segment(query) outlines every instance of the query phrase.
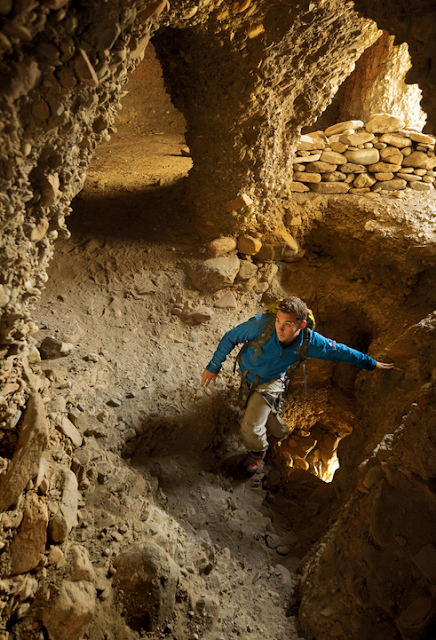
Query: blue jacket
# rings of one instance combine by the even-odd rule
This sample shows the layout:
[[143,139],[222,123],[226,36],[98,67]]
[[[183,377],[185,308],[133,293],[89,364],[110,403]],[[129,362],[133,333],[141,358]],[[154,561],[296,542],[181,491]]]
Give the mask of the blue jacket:
[[[259,384],[279,378],[286,372],[288,368],[298,361],[298,350],[303,340],[303,330],[287,348],[282,347],[275,330],[272,336],[262,347],[262,353],[258,352],[255,365],[252,360],[256,349],[247,346],[243,349],[239,363],[242,374],[247,370],[259,376]],[[345,362],[370,371],[374,370],[377,362],[369,356],[347,346],[324,337],[316,331],[312,331],[306,357],[328,361]],[[266,314],[259,314],[244,322],[225,333],[206,369],[217,374],[226,358],[237,344],[256,339],[260,335],[270,316]],[[252,382],[255,378],[248,373],[246,378]]]

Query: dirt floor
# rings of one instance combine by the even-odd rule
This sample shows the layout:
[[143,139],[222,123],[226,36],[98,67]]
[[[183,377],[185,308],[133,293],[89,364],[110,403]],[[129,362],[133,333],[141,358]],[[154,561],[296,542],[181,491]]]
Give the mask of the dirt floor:
[[[198,325],[187,324],[174,314],[176,302],[214,304],[192,288],[186,275],[191,264],[205,257],[203,246],[192,229],[188,204],[180,199],[191,159],[180,154],[184,135],[171,131],[141,133],[124,125],[110,143],[100,148],[88,173],[85,189],[75,201],[69,224],[72,238],[59,242],[48,285],[35,317],[40,327],[39,340],[49,335],[76,345],[70,356],[40,363],[52,382],[53,396],[63,395],[68,406],[88,417],[88,433],[105,450],[104,487],[85,485],[82,525],[75,538],[89,548],[95,566],[105,567],[104,549],[108,525],[140,520],[139,506],[130,504],[130,514],[121,510],[115,519],[111,502],[120,466],[128,466],[152,481],[155,501],[191,536],[199,540],[205,535],[211,542],[216,556],[216,569],[199,579],[199,594],[213,599],[220,612],[213,615],[191,611],[187,617],[179,616],[160,634],[147,633],[147,637],[202,638],[297,638],[295,587],[298,581],[296,571],[307,549],[298,539],[289,520],[290,509],[302,510],[285,498],[276,499],[263,488],[264,471],[248,481],[235,480],[235,466],[241,455],[235,400],[236,384],[229,362],[214,388],[202,390],[199,385],[201,374],[224,331],[261,310],[258,294],[240,294],[237,309],[214,309],[211,322]],[[124,637],[125,632],[100,611],[87,636],[91,639]]]
[[[178,535],[201,545],[204,539],[214,553],[213,570],[194,577],[195,570],[188,565],[181,571],[196,584],[198,600],[178,608],[159,632],[128,631],[112,617],[104,598],[86,638],[96,640],[146,637],[185,640],[228,640],[234,637],[273,640],[298,639],[298,571],[311,544],[334,513],[323,513],[313,501],[305,511],[299,501],[282,492],[272,491],[276,454],[268,454],[264,470],[248,481],[239,480],[234,468],[243,453],[239,437],[236,398],[237,381],[232,372],[233,362],[227,362],[214,387],[200,389],[201,374],[223,333],[239,322],[263,310],[258,293],[236,291],[237,309],[219,309],[213,306],[219,295],[204,296],[192,287],[188,275],[191,266],[205,257],[205,250],[193,227],[189,203],[184,198],[184,181],[192,161],[180,152],[184,144],[182,118],[160,97],[153,112],[139,123],[134,112],[128,110],[114,139],[98,148],[83,191],[75,200],[68,224],[72,237],[58,243],[46,290],[34,318],[40,328],[38,340],[50,335],[75,345],[70,356],[40,363],[53,385],[52,411],[56,411],[57,396],[64,397],[64,404],[79,421],[86,415],[88,440],[98,442],[101,463],[97,478],[84,479],[79,487],[85,497],[76,539],[87,546],[94,564],[105,572],[114,557],[145,533],[154,531],[145,527],[143,512],[149,498],[174,520],[174,530],[167,534],[176,545]],[[333,276],[335,266],[326,258],[317,270],[312,260],[297,267],[310,291]],[[193,308],[204,304],[214,311],[210,321],[196,324],[183,321],[178,311],[183,304]],[[389,320],[398,334],[405,323],[401,312]],[[120,501],[120,485],[129,477],[129,496]],[[315,525],[311,518],[311,509],[321,517]],[[416,321],[422,317],[422,309],[416,309]],[[352,398],[344,410],[353,411]]]

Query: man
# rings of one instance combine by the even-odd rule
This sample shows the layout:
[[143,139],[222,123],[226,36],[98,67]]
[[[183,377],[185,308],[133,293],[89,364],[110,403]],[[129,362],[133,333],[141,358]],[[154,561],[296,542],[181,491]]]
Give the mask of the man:
[[346,362],[367,370],[379,372],[384,369],[391,369],[395,365],[378,362],[369,356],[347,346],[326,338],[314,331],[306,329],[309,310],[304,302],[296,297],[289,297],[279,303],[275,319],[275,326],[271,324],[271,317],[267,314],[257,315],[227,332],[220,342],[212,358],[202,375],[201,386],[206,385],[215,380],[227,356],[237,344],[246,343],[237,357],[244,384],[248,386],[249,396],[244,416],[241,420],[242,439],[249,453],[242,464],[242,469],[248,477],[256,472],[264,458],[269,445],[273,446],[288,435],[289,428],[276,411],[277,402],[285,389],[285,374],[293,365],[298,366],[303,349],[306,357],[329,361]]

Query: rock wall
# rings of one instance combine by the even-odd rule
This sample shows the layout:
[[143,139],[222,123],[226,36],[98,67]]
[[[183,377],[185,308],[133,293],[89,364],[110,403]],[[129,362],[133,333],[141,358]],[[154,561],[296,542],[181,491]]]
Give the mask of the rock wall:
[[[190,177],[190,191],[199,219],[198,229],[203,236],[212,238],[222,232],[259,231],[264,237],[281,230],[281,210],[277,199],[286,193],[286,184],[291,168],[291,150],[301,127],[309,123],[329,103],[337,87],[352,70],[354,62],[379,34],[375,25],[360,18],[348,7],[339,13],[335,2],[318,3],[293,9],[280,2],[257,4],[242,2],[229,7],[222,5],[217,12],[211,12],[206,28],[165,30],[155,38],[157,50],[174,104],[184,113],[188,125],[187,138],[194,164]],[[241,192],[250,196],[250,203],[238,203],[236,199]]]
[[303,595],[300,618],[305,634],[310,638],[328,637],[370,639],[418,639],[434,637],[436,613],[434,596],[435,580],[434,568],[436,555],[434,534],[436,507],[434,491],[435,363],[433,355],[436,325],[434,313],[407,331],[386,349],[386,354],[395,360],[397,367],[393,376],[384,378],[381,384],[367,380],[362,385],[361,423],[353,435],[340,471],[345,503],[336,522],[317,547],[305,569],[302,583]]
[[394,192],[397,197],[404,196],[403,189],[410,188],[419,191],[432,191],[436,173],[435,138],[412,128],[404,128],[405,123],[400,117],[389,114],[373,116],[366,124],[359,120],[342,122],[333,125],[325,130],[302,136],[298,144],[295,158],[293,178],[294,182],[290,184],[291,191],[302,192],[311,190],[319,194],[347,193],[374,198],[384,193]]
[[357,117],[365,121],[369,120],[372,114],[381,112],[393,114],[402,118],[407,126],[418,127],[421,131],[426,123],[427,117],[421,108],[420,104],[422,93],[418,85],[405,84],[405,80],[407,73],[412,66],[407,44],[394,45],[395,37],[385,31],[375,43],[363,52],[350,76],[343,82],[328,108],[306,132],[317,129],[324,129],[340,121],[353,120]]
[[418,127],[421,131],[426,123],[427,117],[420,105],[422,93],[418,84],[406,84],[405,79],[412,66],[407,44],[394,45],[394,37],[383,31],[382,36],[370,47],[365,51],[357,62],[355,70],[340,87],[337,97],[340,107],[340,120],[354,119],[354,114],[358,113],[360,118],[367,122],[372,114],[381,112],[388,113],[401,117],[404,121],[407,127]]
[[355,10],[374,20],[380,28],[385,30],[390,34],[396,36],[396,45],[407,42],[412,64],[411,68],[406,77],[406,83],[411,84],[417,84],[423,93],[422,106],[423,111],[428,115],[429,130],[430,134],[434,128],[436,104],[434,87],[436,83],[436,73],[432,61],[436,53],[436,46],[433,36],[436,19],[434,8],[434,3],[426,0],[419,0],[413,4],[413,11],[406,0],[400,0],[394,4],[386,3],[381,5],[370,0],[356,0],[354,4]]

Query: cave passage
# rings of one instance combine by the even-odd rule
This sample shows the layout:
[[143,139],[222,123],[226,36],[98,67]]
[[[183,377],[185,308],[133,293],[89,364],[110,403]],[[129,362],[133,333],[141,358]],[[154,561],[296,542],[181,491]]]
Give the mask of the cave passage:
[[[0,640],[139,639],[220,640],[224,638],[356,638],[360,640],[426,638],[434,627],[435,539],[434,453],[436,296],[436,169],[432,67],[434,19],[425,0],[413,12],[361,0],[313,2],[190,0],[109,3],[23,2],[0,1],[1,110],[0,198],[3,268],[0,286],[1,323],[0,540]],[[224,332],[290,294],[306,300],[321,334],[396,365],[381,377],[342,363],[309,361],[306,390],[300,369],[283,412],[291,434],[267,453],[261,471],[249,479],[237,476],[246,452],[241,443],[233,356],[227,359],[214,386],[200,388],[201,373]]]

